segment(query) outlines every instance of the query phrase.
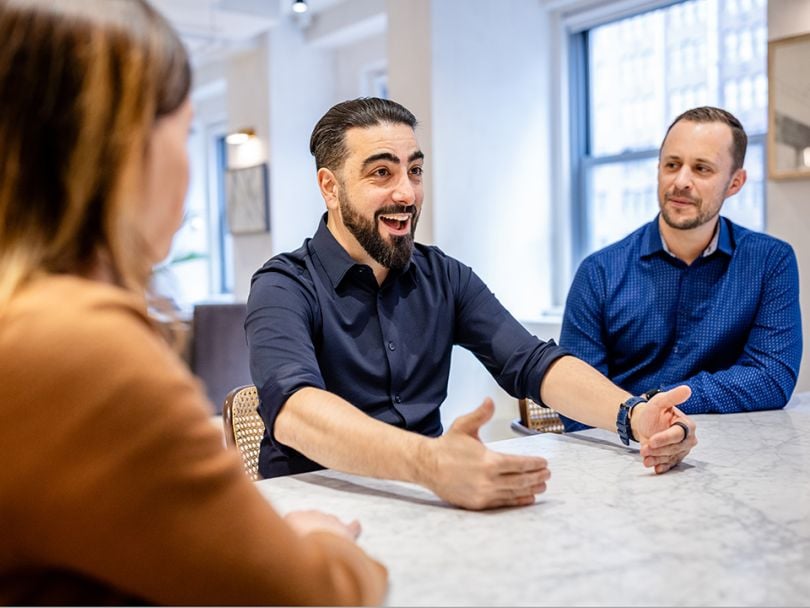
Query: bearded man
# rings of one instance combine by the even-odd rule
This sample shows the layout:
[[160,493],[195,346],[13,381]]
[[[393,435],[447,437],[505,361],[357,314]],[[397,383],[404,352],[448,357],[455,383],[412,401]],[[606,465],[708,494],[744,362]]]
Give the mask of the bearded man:
[[245,326],[249,345],[252,377],[260,395],[260,412],[267,426],[260,453],[260,472],[265,478],[328,467],[355,474],[420,483],[451,504],[473,509],[531,504],[546,487],[550,472],[545,458],[492,452],[479,439],[478,430],[493,414],[490,398],[443,432],[438,408],[446,397],[452,347],[457,344],[472,351],[505,390],[516,397],[540,399],[564,413],[587,424],[618,431],[623,441],[639,440],[644,464],[661,474],[679,463],[695,444],[695,423],[675,407],[690,396],[687,388],[679,387],[648,400],[628,393],[554,343],[540,341],[511,316],[470,268],[434,247],[414,243],[414,234],[423,202],[423,154],[415,137],[415,116],[395,101],[366,97],[337,104],[315,126],[309,146],[317,165],[317,180],[327,211],[314,235],[296,251],[272,257],[253,277]]
[[[658,179],[659,217],[622,240],[586,258],[578,270],[568,295],[560,343],[628,391],[640,393],[682,384],[691,387],[691,397],[679,407],[688,414],[725,413],[782,408],[786,405],[796,384],[802,352],[802,340],[797,261],[790,245],[770,236],[745,229],[719,215],[725,199],[738,193],[746,182],[745,159],[747,136],[739,120],[722,108],[700,107],[685,111],[670,124],[659,152]],[[582,429],[584,425],[563,417],[567,431]]]

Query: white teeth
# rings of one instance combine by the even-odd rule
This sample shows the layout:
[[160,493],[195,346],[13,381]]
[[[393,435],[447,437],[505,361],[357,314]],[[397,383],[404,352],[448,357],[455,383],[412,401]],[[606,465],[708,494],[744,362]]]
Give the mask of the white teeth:
[[403,213],[405,214],[395,214],[387,215],[389,214],[381,215],[380,217],[393,220],[402,221],[406,221],[411,218],[411,214]]

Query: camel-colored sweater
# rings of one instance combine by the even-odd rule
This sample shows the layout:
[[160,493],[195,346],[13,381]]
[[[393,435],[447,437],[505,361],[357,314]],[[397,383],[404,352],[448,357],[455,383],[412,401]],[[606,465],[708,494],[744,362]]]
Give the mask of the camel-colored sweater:
[[141,301],[120,288],[74,277],[62,276],[40,279],[19,293],[0,313],[0,605],[158,603],[178,605],[313,604],[366,604],[382,602],[386,587],[387,571],[349,540],[325,531],[299,536],[279,516],[246,476],[236,451],[224,449],[220,432],[210,423],[210,407],[197,382],[150,324]]

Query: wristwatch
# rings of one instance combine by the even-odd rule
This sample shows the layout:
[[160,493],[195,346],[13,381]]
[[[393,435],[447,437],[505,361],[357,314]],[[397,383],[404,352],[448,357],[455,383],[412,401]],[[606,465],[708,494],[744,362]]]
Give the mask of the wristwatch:
[[646,398],[639,396],[631,396],[620,405],[617,417],[617,431],[621,440],[624,445],[629,445],[630,440],[637,441],[633,435],[631,425],[631,416],[633,408],[640,403],[646,403]]
[[643,395],[646,401],[648,401],[655,395],[663,391],[662,387],[658,387],[646,392]]

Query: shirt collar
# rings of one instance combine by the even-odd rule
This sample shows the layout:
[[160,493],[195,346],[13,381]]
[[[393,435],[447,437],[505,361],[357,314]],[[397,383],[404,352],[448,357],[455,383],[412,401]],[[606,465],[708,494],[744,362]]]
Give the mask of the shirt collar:
[[[715,230],[714,235],[708,245],[704,250],[700,257],[707,257],[718,251],[730,255],[733,253],[733,244],[729,227],[725,218],[720,217]],[[675,257],[668,249],[660,232],[659,223],[659,215],[647,227],[644,234],[641,255],[643,257],[651,255],[658,252],[664,252],[670,256]]]
[[731,256],[734,250],[734,244],[732,232],[729,221],[721,216],[718,223],[719,227],[717,245],[717,250]]
[[317,230],[311,241],[311,247],[318,258],[334,288],[338,286],[348,271],[357,264],[335,238],[327,227],[327,212],[322,217]]
[[[354,266],[365,266],[355,261],[335,238],[327,226],[328,213],[323,214],[317,230],[311,241],[311,246],[328,276],[333,288],[337,288]],[[402,270],[400,274],[410,274],[413,267],[413,255]]]

